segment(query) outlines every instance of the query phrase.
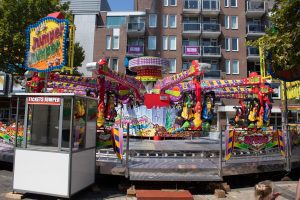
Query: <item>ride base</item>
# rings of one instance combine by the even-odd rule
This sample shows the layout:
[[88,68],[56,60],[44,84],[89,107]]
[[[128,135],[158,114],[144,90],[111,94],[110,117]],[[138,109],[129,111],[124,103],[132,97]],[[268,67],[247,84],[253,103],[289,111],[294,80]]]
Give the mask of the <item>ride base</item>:
[[[274,149],[256,154],[235,153],[230,160],[225,161],[225,146],[224,142],[220,143],[220,140],[211,139],[209,137],[195,138],[191,140],[163,140],[159,141],[130,139],[129,146],[129,157],[126,162],[125,153],[121,162],[115,155],[113,149],[98,149],[96,162],[100,174],[120,175],[127,177],[131,180],[136,181],[221,181],[224,176],[279,171],[285,170],[286,164],[286,159],[280,153],[278,149]],[[298,147],[293,149],[292,163],[292,167],[300,167],[300,161],[300,148]],[[125,142],[123,152],[126,152],[126,144]]]

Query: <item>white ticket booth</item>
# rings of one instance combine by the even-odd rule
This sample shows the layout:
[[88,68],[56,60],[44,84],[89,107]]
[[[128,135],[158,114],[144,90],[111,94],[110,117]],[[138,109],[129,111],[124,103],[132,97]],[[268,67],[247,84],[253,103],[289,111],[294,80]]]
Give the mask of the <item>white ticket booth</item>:
[[97,103],[97,99],[88,97],[79,96],[72,94],[25,93],[23,94],[16,94],[17,98],[26,98],[24,124],[24,132],[22,141],[16,141],[14,164],[13,189],[16,192],[24,192],[69,198],[74,194],[94,183],[95,179],[96,133]]

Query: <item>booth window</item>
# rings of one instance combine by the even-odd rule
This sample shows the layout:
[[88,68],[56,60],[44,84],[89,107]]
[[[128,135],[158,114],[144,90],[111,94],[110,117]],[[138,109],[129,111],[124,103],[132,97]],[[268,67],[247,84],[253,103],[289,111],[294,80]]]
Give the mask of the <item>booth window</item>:
[[75,103],[74,101],[75,106],[74,113],[74,121],[73,125],[74,125],[73,129],[74,133],[73,144],[73,149],[74,151],[85,148],[86,136],[86,120],[87,108],[86,103],[87,105],[86,99],[79,98],[75,98]]
[[70,98],[66,98],[64,99],[63,114],[62,130],[62,134],[61,147],[66,148],[70,147],[69,146],[70,138],[71,122],[72,104],[72,99]]
[[36,146],[58,147],[59,124],[59,120],[60,106],[42,105],[38,105],[30,104],[32,105],[28,105],[28,111],[27,134],[27,144],[29,145]]

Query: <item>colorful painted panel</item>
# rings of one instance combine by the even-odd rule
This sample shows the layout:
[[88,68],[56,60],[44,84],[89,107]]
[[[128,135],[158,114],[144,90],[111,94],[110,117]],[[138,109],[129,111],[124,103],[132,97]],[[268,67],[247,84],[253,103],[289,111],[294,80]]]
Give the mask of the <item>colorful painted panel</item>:
[[254,130],[247,129],[249,130],[229,130],[225,132],[225,145],[226,143],[225,159],[228,160],[232,157],[233,154],[238,154],[241,156],[247,154],[255,155],[268,152],[270,150],[274,150],[277,148],[280,153],[285,157],[285,145],[284,138],[281,131],[270,131]]
[[66,61],[67,53],[67,41],[69,29],[67,20],[60,20],[56,18],[50,17],[45,17],[39,21],[35,24],[28,27],[26,31],[27,39],[27,49],[25,59],[25,67],[26,69],[38,72],[52,71],[52,70],[61,68],[65,65]]

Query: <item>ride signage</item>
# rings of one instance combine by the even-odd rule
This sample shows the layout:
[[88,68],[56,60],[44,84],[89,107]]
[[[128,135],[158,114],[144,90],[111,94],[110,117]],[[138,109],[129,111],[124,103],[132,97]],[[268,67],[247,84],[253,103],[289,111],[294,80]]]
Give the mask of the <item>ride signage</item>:
[[29,70],[40,72],[44,72],[51,71],[55,69],[60,69],[65,65],[66,61],[67,46],[66,44],[68,36],[69,28],[67,20],[62,20],[52,17],[45,17],[35,24],[28,26],[26,31],[27,39],[27,49],[25,59],[25,67]]
[[61,101],[61,98],[57,97],[45,97],[41,96],[39,97],[27,97],[27,104],[45,105],[60,105]]

